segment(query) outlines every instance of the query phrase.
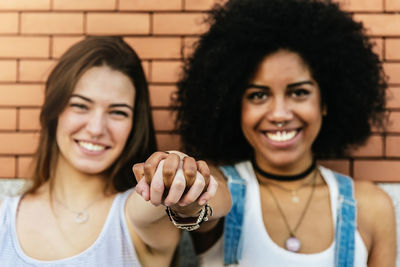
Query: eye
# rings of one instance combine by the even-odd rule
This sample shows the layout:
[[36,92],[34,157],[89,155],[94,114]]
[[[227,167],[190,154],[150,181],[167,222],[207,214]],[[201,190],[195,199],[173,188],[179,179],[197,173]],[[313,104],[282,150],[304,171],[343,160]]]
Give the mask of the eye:
[[292,90],[289,94],[295,98],[303,98],[309,95],[310,95],[311,92],[309,90],[303,88],[299,88]]
[[87,110],[88,108],[88,106],[84,104],[76,103],[71,103],[70,106],[71,107],[76,110],[80,111]]
[[127,112],[120,110],[113,110],[109,112],[111,113],[110,114],[114,116],[123,118],[124,117],[129,117],[129,114]]
[[268,98],[268,94],[267,96],[266,92],[262,91],[256,91],[254,92],[248,93],[247,98],[247,99],[252,100],[258,101],[260,100],[264,100]]

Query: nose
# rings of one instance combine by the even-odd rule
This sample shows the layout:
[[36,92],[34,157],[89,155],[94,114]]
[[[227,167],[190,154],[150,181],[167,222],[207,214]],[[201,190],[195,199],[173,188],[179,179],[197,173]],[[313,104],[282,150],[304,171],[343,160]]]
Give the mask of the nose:
[[290,121],[293,117],[292,109],[289,104],[284,97],[275,97],[270,104],[267,115],[268,120],[274,123],[285,122],[286,122]]
[[93,110],[90,115],[87,122],[86,128],[91,138],[95,138],[96,139],[100,137],[104,134],[106,126],[106,119],[101,110]]

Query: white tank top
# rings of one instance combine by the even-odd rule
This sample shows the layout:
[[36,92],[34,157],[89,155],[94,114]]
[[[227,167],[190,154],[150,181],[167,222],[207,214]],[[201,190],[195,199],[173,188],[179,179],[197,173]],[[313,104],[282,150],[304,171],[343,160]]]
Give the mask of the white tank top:
[[37,260],[26,255],[23,251],[20,245],[17,237],[15,223],[16,213],[20,199],[20,196],[10,198],[6,198],[2,201],[0,209],[0,266],[16,266],[20,267],[31,266],[50,266],[54,267],[69,266],[94,266],[98,267],[105,266],[131,266],[136,267],[141,265],[138,260],[126,222],[124,209],[126,201],[132,189],[125,192],[117,194],[109,211],[107,218],[100,234],[94,243],[84,251],[74,256],[59,260],[51,261],[45,261]]
[[[243,252],[241,261],[236,265],[230,265],[228,266],[253,267],[278,267],[282,266],[287,267],[306,267],[315,266],[334,267],[335,241],[325,250],[319,253],[305,254],[291,252],[282,248],[272,241],[266,230],[263,220],[261,209],[259,185],[250,162],[243,162],[235,165],[237,170],[243,179],[247,181],[246,193],[245,214],[243,228]],[[223,238],[220,238],[215,245],[203,254],[199,255],[200,266],[209,267],[223,267]],[[322,175],[329,188],[332,211],[333,223],[336,224],[338,193],[338,187],[337,182],[332,171],[323,167],[319,167]],[[367,250],[358,230],[357,229],[355,237],[355,256],[354,267],[366,267],[368,255]]]

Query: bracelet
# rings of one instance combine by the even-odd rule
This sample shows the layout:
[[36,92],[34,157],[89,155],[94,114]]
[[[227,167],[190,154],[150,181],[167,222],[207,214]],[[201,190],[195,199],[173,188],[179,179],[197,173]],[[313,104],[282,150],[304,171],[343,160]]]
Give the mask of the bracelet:
[[189,231],[191,231],[195,230],[199,228],[201,223],[205,221],[208,221],[208,216],[212,216],[212,208],[207,204],[205,204],[201,209],[199,215],[196,217],[187,217],[185,218],[181,217],[176,213],[168,206],[166,208],[166,212],[169,217],[170,220],[177,228]]

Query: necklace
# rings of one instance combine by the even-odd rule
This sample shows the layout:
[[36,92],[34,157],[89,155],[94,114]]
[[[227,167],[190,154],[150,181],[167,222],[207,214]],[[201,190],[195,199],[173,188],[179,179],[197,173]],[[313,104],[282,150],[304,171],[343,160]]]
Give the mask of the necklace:
[[283,219],[286,227],[289,232],[289,236],[285,243],[285,245],[286,249],[292,252],[297,252],[299,251],[301,247],[301,243],[299,239],[297,238],[295,234],[297,230],[304,218],[305,214],[308,209],[312,199],[315,189],[316,182],[316,178],[318,171],[319,170],[316,170],[313,177],[312,189],[310,195],[304,208],[297,223],[293,229],[290,228],[289,224],[285,215],[275,195],[267,183],[266,186],[267,190],[269,191]]
[[71,209],[56,197],[53,198],[56,200],[57,204],[58,203],[63,207],[70,212],[74,214],[74,219],[75,223],[80,224],[86,223],[88,221],[89,217],[89,215],[87,211],[91,206],[99,200],[103,198],[103,196],[102,196],[98,198],[89,203],[84,209],[78,211],[74,210]]
[[297,204],[298,202],[299,204],[300,200],[297,193],[300,189],[309,185],[312,183],[312,182],[313,181],[304,183],[293,189],[289,188],[287,188],[279,184],[274,183],[264,180],[266,181],[262,181],[262,182],[276,187],[286,192],[287,192],[291,193],[292,197],[292,202]]
[[264,177],[275,180],[282,181],[290,181],[299,180],[309,175],[316,167],[316,162],[315,157],[313,160],[311,165],[304,171],[298,174],[294,175],[285,175],[273,174],[265,171],[260,168],[257,164],[254,158],[252,160],[252,164],[255,171],[262,175]]

